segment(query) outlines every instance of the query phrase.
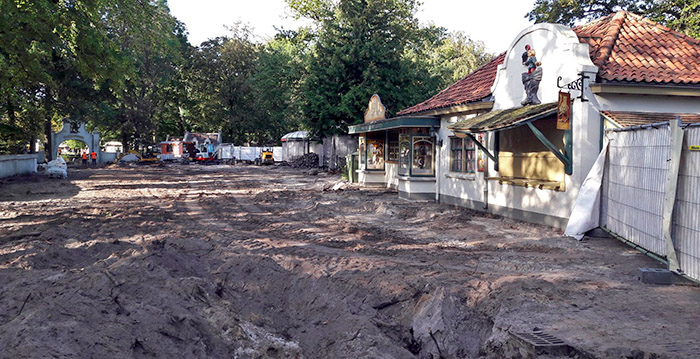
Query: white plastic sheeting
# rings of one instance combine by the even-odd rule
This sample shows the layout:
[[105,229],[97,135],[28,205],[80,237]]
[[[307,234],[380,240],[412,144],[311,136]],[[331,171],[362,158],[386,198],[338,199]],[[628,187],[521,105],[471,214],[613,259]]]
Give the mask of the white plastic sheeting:
[[140,157],[135,154],[128,154],[119,159],[120,164],[121,163],[126,162],[136,162],[140,161]]
[[578,195],[571,214],[564,234],[580,241],[586,232],[599,227],[600,221],[600,213],[599,209],[600,197],[600,191],[602,183],[606,157],[608,148],[607,143],[600,153],[597,159],[583,183]]

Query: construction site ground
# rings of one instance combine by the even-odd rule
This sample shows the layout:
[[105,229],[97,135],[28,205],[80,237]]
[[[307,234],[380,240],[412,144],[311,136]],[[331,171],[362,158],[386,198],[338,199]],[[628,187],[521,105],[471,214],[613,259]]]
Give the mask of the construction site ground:
[[[332,190],[340,175],[283,166],[158,165],[69,169],[69,179],[49,179],[39,175],[0,179],[0,357],[5,358],[622,358],[697,358],[700,354],[700,289],[691,283],[667,286],[639,282],[638,268],[664,265],[612,238],[587,238],[580,242],[563,236],[560,230],[431,202],[412,202],[399,199],[396,191],[351,185]],[[533,336],[550,338],[542,342],[526,339]]]

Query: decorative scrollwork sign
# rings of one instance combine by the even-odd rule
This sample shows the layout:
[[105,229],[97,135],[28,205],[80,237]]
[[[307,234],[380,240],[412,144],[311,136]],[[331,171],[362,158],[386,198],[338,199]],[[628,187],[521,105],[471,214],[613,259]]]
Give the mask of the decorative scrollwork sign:
[[566,89],[580,91],[581,93],[578,98],[583,102],[589,101],[584,96],[584,90],[583,92],[584,84],[584,80],[591,78],[583,73],[578,73],[579,77],[575,80],[567,84],[562,84],[561,82],[563,78],[562,76],[558,76],[557,81],[557,87],[561,89],[566,88]]

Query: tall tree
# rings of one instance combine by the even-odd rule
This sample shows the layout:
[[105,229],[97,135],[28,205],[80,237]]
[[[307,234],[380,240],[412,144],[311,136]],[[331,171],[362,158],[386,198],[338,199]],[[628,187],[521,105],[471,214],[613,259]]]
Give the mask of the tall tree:
[[80,117],[89,112],[94,93],[119,67],[115,61],[116,52],[102,25],[104,5],[107,1],[63,1],[38,0],[34,1],[0,1],[0,89],[0,94],[5,105],[5,115],[9,122],[24,121],[31,141],[38,133],[37,129],[42,127],[49,143],[53,120],[68,115]]
[[193,65],[192,84],[197,97],[197,104],[192,113],[199,129],[217,130],[221,128],[226,139],[235,143],[243,143],[254,139],[255,126],[260,116],[256,104],[255,95],[252,85],[251,79],[256,69],[258,45],[251,41],[252,34],[249,28],[241,24],[237,24],[231,28],[231,35],[206,41],[200,45]]
[[[335,4],[329,1],[311,14],[320,20],[318,38],[313,55],[310,60],[309,73],[305,81],[305,113],[310,128],[319,135],[346,133],[347,126],[359,122],[366,102],[373,93],[379,93],[387,107],[395,111],[413,102],[422,89],[417,88],[421,84],[410,77],[411,63],[402,56],[408,45],[418,37],[418,28],[415,16],[416,2],[411,0],[342,0]],[[290,3],[298,12],[309,15],[308,7],[299,9],[300,3]]]
[[557,23],[571,26],[582,20],[589,21],[609,14],[616,11],[623,10],[633,12],[651,19],[680,32],[696,37],[700,36],[700,0],[536,0],[533,9],[525,16],[538,23],[544,22]]
[[306,68],[309,51],[309,32],[303,28],[298,31],[280,32],[277,36],[260,47],[258,53],[256,70],[251,79],[257,107],[260,116],[260,123],[256,124],[258,143],[270,144],[278,142],[285,133],[299,129],[303,124],[303,101],[302,82],[306,74]]

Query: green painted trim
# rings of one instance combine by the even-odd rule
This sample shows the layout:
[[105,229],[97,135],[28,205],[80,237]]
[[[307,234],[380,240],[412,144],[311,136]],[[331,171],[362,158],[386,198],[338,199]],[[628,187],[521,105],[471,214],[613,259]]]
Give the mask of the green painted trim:
[[404,127],[440,127],[440,118],[428,117],[401,117],[392,119],[384,120],[350,126],[348,128],[348,134],[355,134],[378,131]]
[[[571,175],[572,173],[572,166],[571,159],[566,156],[568,155],[563,154],[534,126],[531,121],[527,123],[527,124],[537,138],[565,165],[566,174]],[[568,132],[570,137],[570,131],[566,131]]]

